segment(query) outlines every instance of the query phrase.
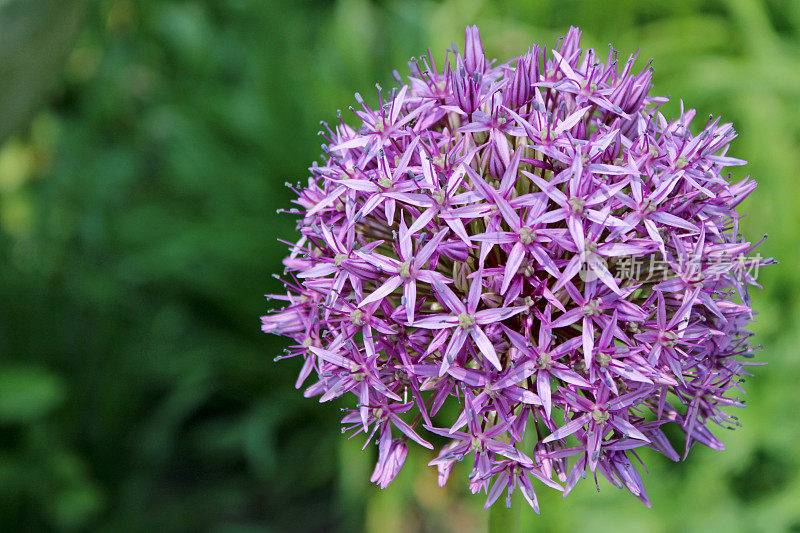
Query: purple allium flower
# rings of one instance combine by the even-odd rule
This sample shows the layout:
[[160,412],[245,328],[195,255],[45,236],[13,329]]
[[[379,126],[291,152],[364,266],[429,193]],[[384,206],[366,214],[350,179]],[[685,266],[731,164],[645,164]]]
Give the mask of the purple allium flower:
[[538,513],[533,479],[568,494],[580,479],[597,472],[650,505],[634,461],[637,448],[648,447],[676,461],[680,458],[660,426],[673,421],[685,432],[684,458],[695,441],[719,450],[724,447],[707,425],[737,425],[723,407],[743,405],[735,396],[752,352],[745,327],[753,320],[747,289],[766,260],[748,257],[755,246],[739,236],[737,206],[756,186],[750,178],[731,184],[722,168],[746,163],[725,155],[735,131],[712,117],[696,136],[688,128],[696,112],[682,109],[677,120],[668,120],[658,109],[668,99],[649,95],[652,70],[633,71],[634,56],[621,65],[613,49],[604,64],[593,50],[579,49],[580,32],[573,27],[550,53],[537,46],[504,65],[486,60],[477,27],[467,28],[465,54],[449,53],[441,71],[430,56],[411,62],[409,81],[387,94],[379,89],[379,106],[374,110],[357,94],[357,130],[341,122],[325,131],[324,166],[313,165],[306,188],[296,188],[300,237],[285,261],[287,295],[274,296],[288,305],[263,317],[262,331],[289,336],[294,342],[285,355],[303,360],[297,388],[313,373],[318,379],[304,393],[325,400],[354,395],[353,409],[342,419],[346,430],[377,438],[380,456],[371,480],[385,488],[405,464],[409,440],[428,448],[442,444],[432,463],[444,485],[456,460],[471,459],[470,489],[487,493],[487,506],[518,488]]

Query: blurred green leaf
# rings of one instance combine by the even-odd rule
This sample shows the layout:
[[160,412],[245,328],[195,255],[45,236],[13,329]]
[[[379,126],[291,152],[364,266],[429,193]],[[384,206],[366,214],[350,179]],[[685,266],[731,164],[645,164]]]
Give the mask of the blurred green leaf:
[[0,368],[0,422],[7,423],[25,423],[34,421],[45,416],[62,404],[66,396],[66,390],[63,382],[58,376],[41,368],[32,366],[24,367],[13,367],[5,366]]
[[32,115],[59,84],[61,68],[76,37],[82,21],[86,0],[3,0],[0,4],[0,92],[3,96],[0,100],[0,142]]

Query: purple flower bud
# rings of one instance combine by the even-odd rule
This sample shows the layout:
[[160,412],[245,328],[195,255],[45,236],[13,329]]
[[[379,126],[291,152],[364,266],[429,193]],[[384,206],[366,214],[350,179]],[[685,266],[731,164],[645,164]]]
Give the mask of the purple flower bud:
[[467,73],[471,75],[476,72],[482,75],[486,67],[486,59],[478,27],[474,25],[466,27],[465,36],[465,57],[464,62]]
[[532,91],[532,80],[536,79],[533,73],[532,60],[530,53],[519,58],[513,72],[509,85],[504,93],[504,105],[516,109],[521,107],[529,101]]
[[453,90],[456,105],[464,111],[468,115],[473,113],[477,108],[480,102],[480,96],[481,79],[479,73],[470,74],[466,69],[460,56],[457,60],[456,69],[450,73],[450,84]]

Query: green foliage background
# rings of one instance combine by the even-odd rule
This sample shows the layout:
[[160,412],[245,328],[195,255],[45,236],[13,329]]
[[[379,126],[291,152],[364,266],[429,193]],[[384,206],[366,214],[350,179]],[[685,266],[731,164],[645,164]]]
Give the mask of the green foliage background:
[[318,123],[352,104],[355,90],[375,100],[374,82],[391,87],[391,71],[430,47],[438,58],[452,41],[462,45],[464,25],[479,23],[489,55],[506,61],[534,42],[550,44],[572,24],[582,26],[587,43],[603,50],[609,42],[626,54],[640,47],[640,63],[655,57],[655,92],[684,99],[699,115],[720,114],[740,131],[731,154],[747,159],[761,186],[743,206],[743,230],[753,241],[770,232],[760,252],[782,261],[759,275],[766,290],[755,295],[760,360],[770,363],[754,370],[739,431],[718,430],[729,449],[721,454],[696,446],[686,463],[674,464],[645,452],[652,509],[601,481],[599,495],[588,478],[567,500],[542,486],[542,515],[537,517],[519,501],[504,519],[525,531],[575,531],[588,525],[595,531],[800,531],[800,411],[798,407],[800,254],[800,2],[789,0],[603,0],[501,0],[284,1],[67,0],[84,19],[76,39],[65,14],[47,30],[64,38],[31,44],[40,33],[23,24],[41,23],[44,15],[18,16],[49,4],[35,0],[0,0],[0,86],[3,102],[19,102],[0,116],[0,128],[15,128],[0,149],[0,529],[12,531],[485,531],[484,499],[465,494],[464,472],[455,472],[448,488],[438,489],[427,450],[413,449],[404,472],[385,492],[367,483],[375,452],[339,436],[339,404],[319,405],[293,389],[296,362],[272,363],[283,342],[260,333],[258,317],[266,308],[262,294],[281,290],[270,274],[280,271],[284,247],[275,239],[292,237],[294,220],[274,213],[291,199],[283,181],[302,179],[319,152]]

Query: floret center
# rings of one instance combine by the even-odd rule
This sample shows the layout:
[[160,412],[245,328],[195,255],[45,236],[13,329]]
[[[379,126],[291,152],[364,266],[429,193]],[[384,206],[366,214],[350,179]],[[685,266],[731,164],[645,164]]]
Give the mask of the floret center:
[[364,313],[363,311],[359,309],[354,309],[350,314],[350,319],[353,324],[357,326],[360,326],[364,324],[364,319],[363,321]]
[[476,322],[474,316],[471,315],[463,311],[458,317],[459,322],[459,326],[463,329],[468,329],[474,326]]
[[519,230],[520,242],[523,244],[529,244],[536,239],[536,233],[535,229],[534,229],[529,226],[524,226]]
[[591,413],[593,420],[597,423],[603,423],[607,421],[610,417],[608,411],[595,407]]
[[678,335],[672,331],[666,331],[662,336],[662,345],[669,348],[674,347],[678,339]]
[[568,202],[574,213],[578,214],[582,214],[585,208],[586,203],[585,199],[581,198],[569,198]]
[[402,263],[399,268],[399,276],[404,279],[410,278],[411,274],[411,266],[410,261],[405,261],[407,262]]
[[605,353],[600,352],[597,356],[597,360],[600,365],[600,366],[604,368],[608,366],[612,359],[612,356],[606,353]]
[[582,309],[584,316],[597,316],[601,314],[600,306],[600,302],[599,298],[597,299],[593,299],[588,302],[584,305]]

